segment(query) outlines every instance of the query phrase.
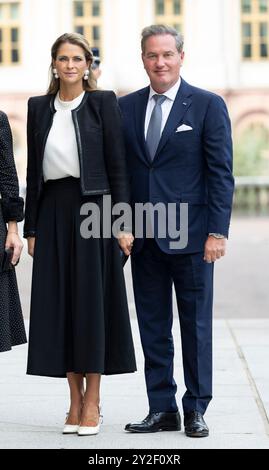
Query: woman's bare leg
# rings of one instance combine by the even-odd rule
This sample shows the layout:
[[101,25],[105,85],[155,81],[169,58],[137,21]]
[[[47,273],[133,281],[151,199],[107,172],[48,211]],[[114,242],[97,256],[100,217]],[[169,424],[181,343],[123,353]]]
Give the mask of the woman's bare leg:
[[86,390],[84,396],[84,401],[80,425],[83,426],[97,426],[99,422],[99,414],[100,392],[100,388],[101,374],[86,374]]
[[68,382],[70,390],[70,408],[67,420],[66,419],[66,424],[75,425],[80,424],[81,416],[81,412],[83,404],[84,396],[84,378],[83,374],[67,373]]

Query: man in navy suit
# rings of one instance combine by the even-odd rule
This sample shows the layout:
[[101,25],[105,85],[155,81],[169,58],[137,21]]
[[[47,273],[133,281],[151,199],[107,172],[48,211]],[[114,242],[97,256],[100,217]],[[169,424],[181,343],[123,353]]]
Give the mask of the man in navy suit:
[[122,112],[128,163],[131,180],[132,203],[163,203],[166,209],[170,203],[177,203],[178,208],[173,214],[178,228],[186,219],[180,221],[179,203],[188,203],[188,241],[181,246],[172,247],[170,234],[158,236],[155,213],[150,219],[151,237],[146,237],[146,233],[135,241],[132,253],[132,268],[134,292],[142,345],[145,358],[145,374],[149,404],[149,413],[143,421],[128,424],[125,429],[132,432],[153,432],[165,430],[181,430],[181,421],[175,397],[177,388],[173,375],[174,346],[172,332],[172,287],[174,283],[180,322],[184,376],[186,390],[182,400],[186,435],[192,437],[204,437],[210,433],[203,417],[212,396],[212,320],[213,270],[214,262],[225,254],[230,220],[234,182],[232,174],[232,147],[230,122],[226,106],[222,98],[217,95],[190,85],[179,76],[184,57],[182,36],[170,27],[153,25],[144,29],[142,33],[142,60],[150,81],[150,86],[119,99]]

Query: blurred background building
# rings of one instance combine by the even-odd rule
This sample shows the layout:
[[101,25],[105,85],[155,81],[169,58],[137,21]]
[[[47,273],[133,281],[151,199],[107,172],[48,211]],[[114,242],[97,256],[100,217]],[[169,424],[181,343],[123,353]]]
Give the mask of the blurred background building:
[[25,180],[26,154],[26,140],[25,129],[27,102],[29,96],[45,93],[48,83],[48,70],[50,62],[50,48],[55,39],[64,32],[76,31],[85,35],[92,46],[98,47],[100,51],[102,74],[98,82],[99,87],[113,90],[120,95],[147,85],[148,80],[143,68],[140,55],[140,35],[143,27],[155,23],[169,24],[181,31],[185,38],[185,62],[181,75],[189,82],[197,86],[215,91],[223,96],[228,106],[232,121],[235,146],[235,174],[243,176],[269,175],[269,0],[20,0],[0,0],[0,106],[9,116],[14,136],[16,161],[21,182]]

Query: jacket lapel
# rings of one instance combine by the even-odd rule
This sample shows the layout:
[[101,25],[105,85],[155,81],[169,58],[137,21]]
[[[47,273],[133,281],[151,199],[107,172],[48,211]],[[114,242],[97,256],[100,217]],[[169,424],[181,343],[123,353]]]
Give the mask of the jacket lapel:
[[181,84],[169,115],[165,126],[163,130],[161,138],[154,158],[154,162],[158,156],[163,148],[172,132],[174,132],[176,128],[180,123],[183,119],[185,114],[190,106],[192,102],[191,97],[192,92],[191,91],[191,87],[181,78]]
[[39,164],[42,165],[44,154],[45,147],[49,131],[51,127],[52,122],[54,113],[55,113],[54,102],[55,95],[47,95],[38,110],[38,116],[37,120],[38,130],[38,135],[39,133],[38,139],[40,143],[40,151],[38,156],[39,160]]
[[141,149],[141,155],[142,159],[148,163],[152,162],[151,161],[150,156],[146,144],[144,132],[145,118],[147,106],[149,94],[149,87],[146,87],[138,92],[138,97],[135,102],[135,124],[138,141]]

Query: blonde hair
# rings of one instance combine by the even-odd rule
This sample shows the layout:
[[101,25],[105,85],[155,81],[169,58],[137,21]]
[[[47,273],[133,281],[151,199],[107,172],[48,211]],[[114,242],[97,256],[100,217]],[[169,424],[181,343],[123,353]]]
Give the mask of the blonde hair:
[[50,75],[50,81],[48,89],[46,94],[55,94],[58,92],[60,85],[60,81],[54,77],[53,70],[53,61],[56,61],[58,51],[61,45],[65,43],[68,43],[76,45],[82,48],[84,52],[86,61],[89,62],[89,76],[88,80],[83,80],[83,87],[85,91],[92,91],[96,89],[96,81],[93,74],[91,67],[93,60],[93,55],[88,42],[84,36],[78,33],[65,33],[56,39],[51,49],[51,63],[49,71]]

